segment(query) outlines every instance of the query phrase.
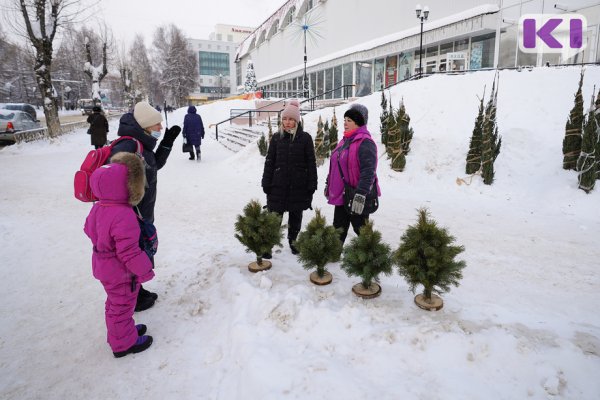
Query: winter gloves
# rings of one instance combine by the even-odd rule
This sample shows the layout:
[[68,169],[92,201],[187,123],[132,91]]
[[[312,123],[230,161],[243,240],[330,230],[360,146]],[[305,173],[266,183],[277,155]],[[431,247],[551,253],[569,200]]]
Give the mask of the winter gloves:
[[166,129],[164,137],[160,145],[166,147],[170,148],[172,147],[175,140],[181,131],[181,127],[177,125],[174,125],[170,128]]
[[363,212],[364,207],[366,198],[365,196],[357,193],[353,198],[351,210],[353,214],[356,214],[361,215]]

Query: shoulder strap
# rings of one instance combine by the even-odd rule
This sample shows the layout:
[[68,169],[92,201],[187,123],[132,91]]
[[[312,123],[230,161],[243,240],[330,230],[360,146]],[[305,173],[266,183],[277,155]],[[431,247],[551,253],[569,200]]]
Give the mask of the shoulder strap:
[[349,148],[352,143],[352,139],[349,140],[343,143],[343,145],[339,147],[337,151],[338,155],[337,159],[337,163],[340,174],[341,177],[343,182],[347,184],[339,162],[339,160],[341,156],[341,151],[345,149],[349,149]]
[[136,143],[137,147],[136,154],[143,158],[143,147],[140,141],[130,136],[123,136],[119,137],[110,143],[111,148],[119,142],[123,140],[132,140]]

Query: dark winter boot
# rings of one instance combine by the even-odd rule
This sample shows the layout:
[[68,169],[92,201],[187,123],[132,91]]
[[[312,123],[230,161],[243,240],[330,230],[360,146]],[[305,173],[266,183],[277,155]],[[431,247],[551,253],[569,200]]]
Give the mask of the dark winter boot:
[[190,155],[189,160],[194,160],[195,158],[194,157],[194,153],[192,152],[190,152]]
[[144,291],[140,290],[140,291],[137,298],[135,309],[136,312],[147,310],[153,306],[156,300],[155,300],[154,296],[150,295],[145,295],[144,292],[146,293],[150,293],[152,292]]
[[289,244],[291,251],[293,255],[297,255],[299,252],[295,246],[294,244],[295,240],[289,239]]
[[147,329],[147,326],[143,324],[137,324],[139,325],[135,325],[136,331],[137,329],[138,336],[142,336],[146,333]]
[[[140,292],[142,297],[151,297],[155,300],[159,299],[158,298],[158,294],[151,292],[147,290],[142,286],[140,286]],[[139,294],[138,295],[139,297]]]
[[142,335],[144,336],[139,336],[134,345],[128,349],[124,351],[118,352],[113,352],[115,358],[119,358],[123,357],[127,355],[141,352],[145,350],[150,347],[153,341],[152,336],[148,336]]
[[197,161],[200,162],[201,158],[201,152],[199,151],[196,153]]

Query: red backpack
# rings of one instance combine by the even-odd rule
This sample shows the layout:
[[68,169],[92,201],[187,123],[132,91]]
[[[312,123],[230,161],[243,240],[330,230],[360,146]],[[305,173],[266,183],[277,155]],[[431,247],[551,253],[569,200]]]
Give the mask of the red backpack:
[[143,158],[142,154],[143,150],[142,144],[135,138],[127,136],[122,136],[113,141],[109,145],[90,151],[87,155],[81,165],[80,170],[75,173],[74,180],[74,196],[79,200],[83,202],[91,202],[99,200],[92,192],[90,184],[90,179],[93,172],[100,167],[105,164],[110,156],[113,146],[122,140],[130,139],[135,141],[137,145],[137,149],[136,154]]

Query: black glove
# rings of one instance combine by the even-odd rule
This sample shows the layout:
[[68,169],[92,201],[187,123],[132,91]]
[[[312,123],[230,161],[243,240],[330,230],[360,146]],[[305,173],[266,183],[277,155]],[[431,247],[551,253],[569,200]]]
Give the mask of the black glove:
[[170,128],[166,129],[164,137],[162,141],[161,142],[161,146],[162,146],[170,148],[172,147],[175,140],[181,131],[181,127],[178,126],[178,125],[174,125]]

